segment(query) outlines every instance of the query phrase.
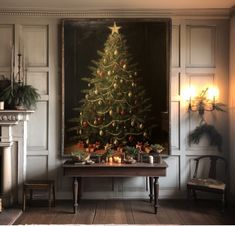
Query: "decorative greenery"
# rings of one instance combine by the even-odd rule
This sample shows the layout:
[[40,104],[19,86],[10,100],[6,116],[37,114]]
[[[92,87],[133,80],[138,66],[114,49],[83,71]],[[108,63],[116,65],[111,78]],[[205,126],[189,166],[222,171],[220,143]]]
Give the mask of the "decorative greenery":
[[85,161],[89,159],[90,158],[90,154],[86,152],[83,150],[77,150],[79,151],[73,152],[71,154],[72,158],[76,161]]
[[213,146],[217,146],[219,151],[221,151],[222,143],[222,137],[218,132],[215,127],[206,123],[204,123],[195,128],[189,135],[189,143],[193,143],[198,144],[203,135],[207,135],[208,139],[209,137],[210,145]]
[[130,146],[126,146],[124,149],[124,151],[126,155],[126,156],[130,156],[134,158],[136,158],[138,156],[139,150],[137,148]]
[[162,145],[158,144],[153,144],[155,145],[151,145],[152,150],[155,152],[159,153],[163,151],[164,149],[164,147]]
[[36,89],[30,85],[23,85],[18,83],[14,83],[13,87],[10,85],[7,86],[0,94],[0,99],[1,99],[9,106],[14,107],[19,106],[23,106],[23,108],[29,109],[34,108],[36,107],[36,103],[40,97],[40,96]]

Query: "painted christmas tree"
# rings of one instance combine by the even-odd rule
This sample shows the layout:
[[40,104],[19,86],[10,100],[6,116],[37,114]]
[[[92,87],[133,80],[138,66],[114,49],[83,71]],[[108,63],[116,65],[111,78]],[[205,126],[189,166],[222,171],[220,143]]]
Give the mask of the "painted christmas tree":
[[131,56],[128,51],[125,37],[119,31],[121,27],[115,24],[109,28],[111,31],[104,45],[104,50],[97,53],[100,57],[97,61],[93,61],[94,66],[90,67],[91,71],[91,76],[83,79],[88,83],[88,88],[83,90],[84,96],[78,117],[71,120],[75,125],[68,130],[77,132],[73,139],[86,142],[87,144],[99,141],[103,144],[107,143],[111,143],[115,145],[124,144],[134,144],[139,141],[147,141],[150,136],[150,132],[152,128],[151,121],[148,114],[151,109],[150,99],[146,97],[145,90],[137,73],[136,65],[132,63]]

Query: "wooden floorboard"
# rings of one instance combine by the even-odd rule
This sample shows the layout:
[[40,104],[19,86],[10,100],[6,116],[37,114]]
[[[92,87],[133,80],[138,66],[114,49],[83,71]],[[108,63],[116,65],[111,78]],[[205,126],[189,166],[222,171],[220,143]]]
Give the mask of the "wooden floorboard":
[[183,200],[160,200],[160,206],[157,215],[154,214],[153,204],[150,204],[148,200],[82,200],[79,204],[78,213],[73,215],[73,208],[72,201],[58,201],[56,207],[49,211],[47,207],[32,206],[27,208],[26,213],[25,211],[15,223],[16,224],[145,224],[157,224],[202,225],[218,225],[235,224],[235,215],[233,209],[227,209],[225,213],[221,213],[218,204],[212,201],[196,201],[198,202]]

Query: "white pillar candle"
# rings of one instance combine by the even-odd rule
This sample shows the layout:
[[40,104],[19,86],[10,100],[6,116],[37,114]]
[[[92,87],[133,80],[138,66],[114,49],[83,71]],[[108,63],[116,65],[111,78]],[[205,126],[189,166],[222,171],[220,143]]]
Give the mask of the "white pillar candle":
[[153,156],[150,155],[149,158],[149,163],[152,164],[153,164]]
[[4,101],[0,101],[0,110],[4,110]]

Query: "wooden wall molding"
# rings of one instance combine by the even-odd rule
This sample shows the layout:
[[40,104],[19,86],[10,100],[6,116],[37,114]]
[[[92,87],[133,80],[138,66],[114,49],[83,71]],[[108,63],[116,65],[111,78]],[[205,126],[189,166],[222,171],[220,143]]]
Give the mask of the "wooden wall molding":
[[174,17],[193,18],[198,18],[202,19],[203,18],[207,19],[211,18],[216,19],[228,19],[230,15],[231,9],[173,9],[169,10],[163,9],[145,9],[131,10],[123,9],[89,10],[64,10],[56,9],[58,10],[50,9],[28,9],[6,8],[2,8],[0,11],[0,15],[15,16],[31,16],[54,17],[59,17],[68,18],[72,17],[87,18],[112,18],[123,17],[121,18],[128,17],[150,17],[154,18],[163,17]]

